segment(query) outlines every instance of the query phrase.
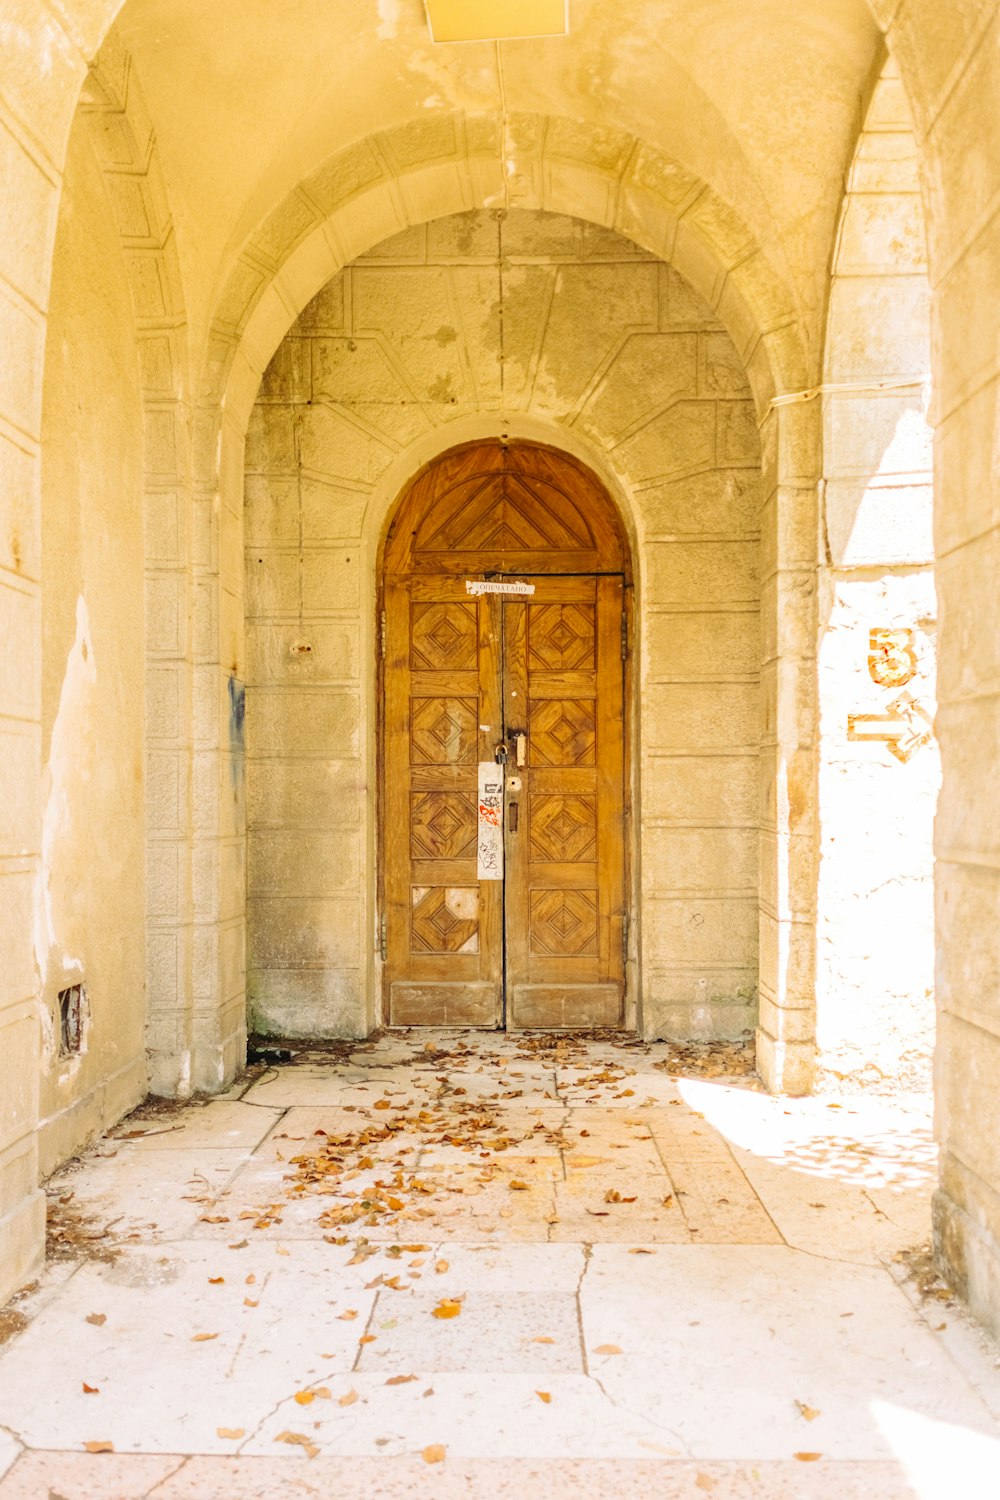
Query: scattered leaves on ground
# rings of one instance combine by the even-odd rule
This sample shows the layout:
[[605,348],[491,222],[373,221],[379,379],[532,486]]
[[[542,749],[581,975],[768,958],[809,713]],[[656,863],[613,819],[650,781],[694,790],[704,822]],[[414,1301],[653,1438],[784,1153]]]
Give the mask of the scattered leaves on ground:
[[85,1442],[83,1446],[88,1453],[96,1454],[101,1453],[111,1453],[115,1451],[114,1443],[110,1440],[91,1440]]
[[438,1319],[451,1319],[459,1316],[462,1310],[461,1301],[451,1298],[442,1298],[432,1312],[432,1316]]
[[440,1444],[433,1444],[427,1446],[421,1450],[421,1456],[426,1463],[431,1464],[438,1463],[444,1461],[446,1456],[446,1449],[444,1445]]

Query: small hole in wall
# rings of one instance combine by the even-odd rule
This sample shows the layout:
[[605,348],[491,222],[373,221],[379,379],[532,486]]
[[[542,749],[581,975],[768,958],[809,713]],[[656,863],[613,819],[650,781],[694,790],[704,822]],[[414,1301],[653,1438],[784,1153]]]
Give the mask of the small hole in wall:
[[60,1053],[64,1056],[79,1054],[81,1050],[84,989],[82,985],[74,985],[58,993],[60,1032]]

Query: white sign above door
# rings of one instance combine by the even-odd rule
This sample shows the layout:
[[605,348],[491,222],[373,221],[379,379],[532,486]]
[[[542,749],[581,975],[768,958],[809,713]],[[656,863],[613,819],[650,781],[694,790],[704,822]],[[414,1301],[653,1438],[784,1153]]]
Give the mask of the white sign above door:
[[468,593],[473,596],[492,595],[515,595],[522,596],[534,594],[536,586],[525,582],[515,581],[477,581],[467,580],[465,585]]

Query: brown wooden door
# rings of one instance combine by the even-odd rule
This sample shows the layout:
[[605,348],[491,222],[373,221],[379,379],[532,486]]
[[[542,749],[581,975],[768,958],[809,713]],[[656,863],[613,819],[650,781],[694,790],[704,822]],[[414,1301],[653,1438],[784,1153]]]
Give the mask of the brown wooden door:
[[[582,1028],[623,1023],[625,875],[624,672],[625,546],[605,493],[582,465],[540,445],[482,443],[448,453],[416,478],[397,510],[385,552],[382,828],[385,1016],[389,1024]],[[489,817],[503,825],[491,844]],[[498,592],[470,593],[472,582]],[[500,793],[490,808],[491,781]],[[523,594],[503,592],[517,581]]]

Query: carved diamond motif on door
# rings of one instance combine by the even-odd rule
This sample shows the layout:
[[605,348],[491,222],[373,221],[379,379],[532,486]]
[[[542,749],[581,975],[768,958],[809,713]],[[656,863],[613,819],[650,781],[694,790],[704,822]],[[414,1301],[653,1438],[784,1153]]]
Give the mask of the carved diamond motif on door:
[[533,859],[543,861],[572,862],[593,861],[597,854],[597,825],[596,802],[593,797],[569,796],[536,796],[530,800],[530,852]]
[[412,698],[411,703],[411,763],[415,765],[466,765],[476,763],[478,742],[477,700],[460,698]]
[[535,890],[531,892],[530,909],[531,951],[536,954],[560,957],[596,954],[598,935],[598,906],[596,893],[567,890]]
[[477,798],[471,793],[434,791],[428,794],[411,794],[411,854],[414,859],[466,858],[475,856],[477,836]]
[[475,669],[478,657],[478,626],[476,605],[469,603],[414,603],[412,607],[411,634],[411,665],[414,670],[458,670]]
[[578,765],[593,766],[596,762],[596,732],[594,704],[592,700],[546,700],[532,701],[529,710],[529,751],[531,765],[562,767]]
[[479,951],[478,915],[479,897],[478,887],[413,887],[411,893],[411,949],[412,953],[473,954]]
[[593,605],[575,604],[528,605],[528,651],[530,669],[567,670],[593,667],[595,651],[595,611]]

